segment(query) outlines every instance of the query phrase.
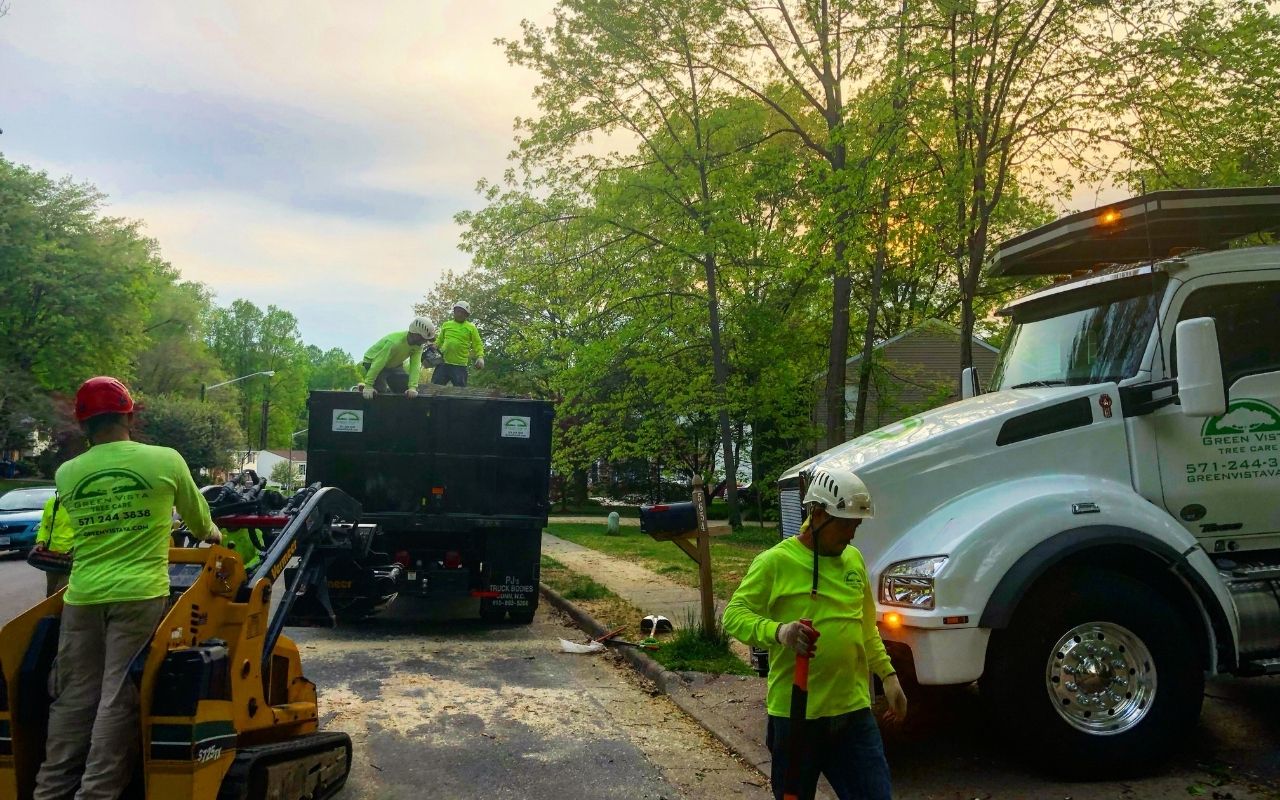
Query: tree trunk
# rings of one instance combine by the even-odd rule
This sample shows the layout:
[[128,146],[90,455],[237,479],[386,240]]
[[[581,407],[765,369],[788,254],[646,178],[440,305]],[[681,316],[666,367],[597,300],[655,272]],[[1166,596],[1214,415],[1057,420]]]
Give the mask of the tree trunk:
[[588,474],[586,469],[575,469],[571,477],[570,496],[570,500],[573,505],[581,507],[586,504],[588,492]]
[[[849,336],[849,309],[852,281],[846,270],[835,275],[833,281],[833,313],[826,387],[826,446],[830,449],[846,440],[844,389],[846,380],[846,365]],[[842,240],[835,245],[837,267],[843,267],[845,246]]]
[[730,526],[735,527],[742,525],[737,493],[736,472],[737,465],[735,456],[733,431],[727,408],[727,366],[722,344],[718,305],[716,260],[714,254],[706,254],[704,264],[708,295],[708,305],[716,397],[719,405],[718,418],[722,453],[726,479],[726,500],[728,504]]
[[874,346],[883,277],[887,259],[888,218],[891,195],[890,187],[887,180],[882,187],[880,209],[880,219],[877,228],[876,251],[868,302],[866,329],[864,333],[859,373],[858,390],[854,419],[854,435],[859,436],[865,432],[866,411],[873,365]]

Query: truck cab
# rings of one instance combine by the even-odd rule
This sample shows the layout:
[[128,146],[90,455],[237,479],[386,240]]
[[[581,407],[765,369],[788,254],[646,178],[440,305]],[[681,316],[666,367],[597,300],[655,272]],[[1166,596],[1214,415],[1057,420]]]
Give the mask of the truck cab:
[[[998,724],[1041,765],[1060,774],[1089,777],[1137,771],[1171,753],[1198,718],[1206,674],[1264,675],[1280,672],[1280,246],[1237,246],[1242,237],[1280,229],[1280,188],[1159,192],[1065,218],[1001,245],[991,269],[1000,275],[1073,275],[1001,309],[1011,324],[997,369],[984,393],[967,370],[961,401],[906,419],[833,448],[785,472],[781,480],[784,507],[795,507],[809,469],[819,462],[856,471],[873,493],[877,514],[860,528],[855,541],[875,579],[880,632],[900,671],[924,686],[980,683]],[[784,516],[784,533],[794,533],[796,518]]]

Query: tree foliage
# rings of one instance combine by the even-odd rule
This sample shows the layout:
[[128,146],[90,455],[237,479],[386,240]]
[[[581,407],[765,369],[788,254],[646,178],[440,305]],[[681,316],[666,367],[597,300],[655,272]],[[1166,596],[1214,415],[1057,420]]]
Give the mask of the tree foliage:
[[159,395],[146,397],[143,410],[138,413],[137,433],[139,440],[176,449],[192,470],[229,468],[232,451],[240,446],[243,435],[233,416],[224,408],[192,398]]
[[[720,0],[561,0],[547,26],[526,22],[521,37],[501,43],[513,63],[535,71],[538,114],[518,121],[512,167],[500,183],[481,182],[483,209],[458,215],[472,268],[444,276],[418,308],[438,318],[459,295],[470,299],[491,357],[476,383],[552,398],[557,404],[556,469],[576,487],[600,463],[649,463],[657,486],[663,473],[726,476],[749,454],[754,479],[769,480],[820,439],[831,445],[861,428],[870,385],[892,394],[874,345],[934,318],[963,327],[962,347],[973,333],[1001,336],[991,310],[1031,284],[992,279],[984,269],[995,242],[1047,221],[1082,181],[1183,185],[1274,180],[1274,113],[1249,99],[1277,94],[1276,16],[1262,0],[1119,0],[1079,3],[1062,0],[831,0],[827,2]],[[861,350],[859,408],[844,408],[845,364],[852,350]],[[828,415],[815,432],[809,417],[819,392],[827,395]]]

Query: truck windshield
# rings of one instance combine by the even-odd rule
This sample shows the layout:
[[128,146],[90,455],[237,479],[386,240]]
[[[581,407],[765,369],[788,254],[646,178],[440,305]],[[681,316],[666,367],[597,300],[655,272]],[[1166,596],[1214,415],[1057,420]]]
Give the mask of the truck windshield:
[[1086,286],[1012,307],[1012,326],[991,384],[993,390],[1040,386],[1077,385],[1116,381],[1133,376],[1137,371],[1154,325],[1160,299],[1167,284],[1167,274],[1157,273],[1113,280]]

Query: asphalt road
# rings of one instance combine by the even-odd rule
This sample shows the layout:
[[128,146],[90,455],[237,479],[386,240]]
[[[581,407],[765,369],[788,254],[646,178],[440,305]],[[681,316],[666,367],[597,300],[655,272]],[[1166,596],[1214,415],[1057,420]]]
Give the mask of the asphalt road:
[[[355,762],[344,800],[406,800],[419,797],[554,800],[585,798],[768,799],[764,779],[729,754],[662,696],[656,694],[608,656],[569,656],[558,652],[557,639],[580,635],[543,606],[532,626],[486,626],[461,609],[466,618],[429,620],[424,610],[402,602],[393,613],[348,629],[289,629],[302,651],[305,671],[319,686],[323,726],[349,732],[355,744]],[[1185,749],[1160,775],[1112,784],[1061,784],[1031,772],[1002,749],[973,692],[960,691],[914,705],[908,726],[886,729],[886,742],[899,793],[916,800],[1032,798],[1154,800],[1171,797],[1242,800],[1280,796],[1280,679],[1226,679],[1209,682],[1201,722]],[[43,575],[14,557],[0,557],[0,620],[6,620],[43,595]]]
[[[761,775],[737,760],[663,696],[656,695],[610,655],[576,656],[559,653],[558,639],[581,637],[544,605],[531,626],[489,626],[478,621],[475,608],[453,609],[468,618],[430,621],[426,610],[399,602],[394,613],[345,629],[288,629],[301,649],[305,674],[318,685],[323,728],[349,732],[355,748],[353,770],[342,800],[407,800],[429,796],[457,800],[561,800],[581,798],[723,799],[765,800],[771,796]],[[7,620],[43,596],[44,576],[15,557],[0,558],[0,620]]]

